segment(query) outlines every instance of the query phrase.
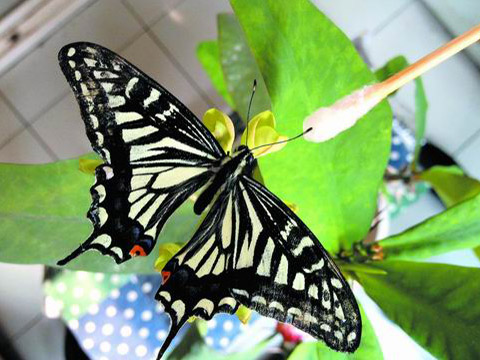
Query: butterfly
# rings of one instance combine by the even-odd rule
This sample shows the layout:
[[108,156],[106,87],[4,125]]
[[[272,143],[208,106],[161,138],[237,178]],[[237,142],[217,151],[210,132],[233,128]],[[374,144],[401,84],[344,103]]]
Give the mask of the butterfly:
[[351,289],[330,256],[307,226],[276,196],[252,178],[255,160],[249,147],[241,146],[231,154],[226,154],[214,137],[196,116],[164,88],[117,54],[96,44],[81,42],[67,45],[59,52],[59,63],[78,101],[88,137],[94,149],[105,162],[96,168],[96,180],[91,189],[92,203],[87,215],[93,224],[93,232],[84,243],[58,264],[62,266],[87,250],[95,249],[121,263],[135,256],[146,256],[153,250],[157,236],[173,212],[192,195],[201,190],[193,207],[196,214],[207,214],[189,242],[175,254],[162,271],[162,283],[155,296],[171,319],[170,331],[159,352],[161,357],[178,331],[192,315],[208,320],[219,312],[234,314],[241,304],[265,316],[289,323],[319,339],[336,351],[353,352],[358,348],[361,337],[361,319],[359,309]]

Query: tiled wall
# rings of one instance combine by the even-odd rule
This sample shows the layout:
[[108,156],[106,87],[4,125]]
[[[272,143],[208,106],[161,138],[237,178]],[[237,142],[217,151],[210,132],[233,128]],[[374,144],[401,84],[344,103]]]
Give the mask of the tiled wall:
[[[59,49],[67,43],[78,40],[97,42],[120,53],[170,90],[199,116],[211,106],[225,107],[196,60],[195,49],[199,41],[216,37],[216,13],[230,11],[228,0],[98,0],[23,59],[0,78],[0,162],[46,162],[73,157],[91,151],[75,100],[60,71],[56,58]],[[391,57],[404,53],[412,62],[450,39],[449,35],[419,0],[314,0],[313,2],[328,15],[352,38],[365,35],[365,44],[374,66],[380,66]],[[480,150],[480,75],[475,66],[463,55],[458,55],[425,76],[425,86],[430,103],[427,132],[428,138],[458,159],[470,173],[480,177],[480,165],[476,157]],[[0,283],[0,313],[2,326],[6,328],[7,334],[26,359],[62,359],[61,325],[41,317],[41,267],[0,264],[3,279]],[[408,87],[401,91],[396,101],[409,117],[413,112],[413,87]]]

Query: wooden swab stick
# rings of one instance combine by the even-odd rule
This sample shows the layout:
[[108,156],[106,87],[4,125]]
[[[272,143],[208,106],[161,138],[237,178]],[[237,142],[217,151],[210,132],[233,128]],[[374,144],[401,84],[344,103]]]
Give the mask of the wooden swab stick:
[[322,142],[331,139],[341,132],[346,130],[352,126],[364,115],[389,95],[410,81],[423,74],[480,39],[480,24],[444,45],[388,79],[380,83],[364,87],[337,101],[331,106],[318,109],[304,120],[303,127],[304,131],[310,128],[314,129],[303,136],[306,140],[314,142]]

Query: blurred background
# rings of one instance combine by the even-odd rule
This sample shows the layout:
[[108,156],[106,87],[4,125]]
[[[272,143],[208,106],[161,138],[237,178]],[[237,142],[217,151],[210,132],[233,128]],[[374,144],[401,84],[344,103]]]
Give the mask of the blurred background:
[[[25,163],[42,163],[71,158],[91,151],[74,97],[61,73],[56,59],[58,51],[63,45],[75,41],[96,42],[119,53],[171,91],[199,117],[210,107],[226,110],[227,106],[216,93],[196,57],[194,52],[199,41],[216,38],[216,14],[231,11],[228,0],[0,0],[0,162]],[[480,18],[480,2],[473,0],[337,0],[314,0],[315,5],[333,20],[358,46],[374,70],[396,55],[404,55],[413,62],[479,22]],[[453,159],[470,175],[480,178],[480,71],[480,46],[456,56],[423,76],[429,106],[426,135],[427,140]],[[4,334],[0,339],[0,359],[64,359],[65,325],[60,321],[45,316],[45,301],[43,287],[44,268],[40,265],[16,265],[0,263],[0,326]],[[386,359],[398,358],[398,351],[410,359],[432,358],[395,326],[388,323],[373,306],[365,307],[380,339]],[[396,233],[442,210],[442,204],[428,192],[391,222],[388,232]],[[414,125],[414,86],[407,86],[390,102],[398,119],[409,125]],[[431,260],[477,266],[479,262],[469,251]],[[356,289],[358,295],[367,302],[360,290]]]

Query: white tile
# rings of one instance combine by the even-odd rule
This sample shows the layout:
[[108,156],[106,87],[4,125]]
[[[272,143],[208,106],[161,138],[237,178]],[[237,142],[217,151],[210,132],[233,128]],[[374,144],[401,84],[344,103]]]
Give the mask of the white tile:
[[[459,54],[433,69],[423,76],[424,82],[429,104],[426,133],[427,138],[448,153],[452,154],[473,132],[480,128],[478,117],[480,110],[480,103],[478,99],[480,92],[480,75],[476,68],[464,54]],[[448,35],[424,6],[417,2],[411,5],[380,32],[366,42],[366,47],[369,56],[375,67],[380,67],[388,60],[398,55],[404,55],[412,63],[450,40]],[[414,85],[409,85],[397,94],[398,100],[412,110],[414,106]]]
[[28,129],[25,129],[16,136],[3,147],[0,150],[0,162],[15,163],[42,163],[51,162],[53,159],[44,149],[39,143],[31,134]]
[[43,266],[39,265],[23,265],[0,263],[0,271],[1,275],[0,288],[0,310],[2,327],[5,331],[7,336],[11,337],[16,334],[38,315],[42,312],[43,298],[42,282],[43,274]]
[[26,360],[61,360],[65,359],[64,351],[65,341],[65,327],[61,320],[55,320],[44,318],[16,341],[13,344],[17,349],[22,358]]
[[478,134],[476,138],[464,149],[456,156],[456,160],[469,175],[474,177],[480,180],[480,134]]
[[0,97],[0,146],[10,139],[14,135],[19,133],[23,127],[22,123],[20,121],[16,116],[5,103]]
[[195,114],[200,118],[209,107],[164,54],[154,43],[147,34],[143,35],[121,54],[128,60],[167,89],[189,108]]
[[413,0],[364,0],[360,1],[356,0],[312,0],[312,2],[340,28],[346,35],[352,39],[356,37],[374,30],[385,22],[394,14]]
[[185,0],[126,0],[126,3],[131,6],[136,13],[140,16],[147,25],[150,25],[157,20],[168,13],[172,9],[173,9],[180,3]]
[[227,0],[187,0],[181,4],[174,10],[152,27],[152,31],[168,49],[180,65],[201,88],[215,106],[224,106],[224,103],[214,89],[211,83],[196,57],[196,49],[200,41],[215,39],[217,38],[217,25],[216,18],[218,13],[227,12],[231,14],[232,10]]
[[63,99],[39,118],[32,126],[60,159],[66,159],[75,157],[93,151],[91,147],[85,131],[84,123],[81,117],[79,107],[72,92],[69,92]]
[[[464,0],[460,1],[456,0],[444,0],[440,1],[436,0],[423,0],[444,25],[456,36],[457,36],[468,30],[478,24],[480,17],[480,2],[477,0]],[[476,43],[467,48],[465,51],[469,53],[480,67],[480,44]]]
[[23,0],[2,0],[0,3],[0,17],[5,15],[10,11],[11,11],[13,7],[19,5],[19,3]]
[[73,19],[42,46],[36,49],[0,79],[0,88],[18,110],[28,121],[32,121],[41,111],[47,108],[66,90],[68,85],[61,72],[58,64],[57,55],[61,47],[73,41],[85,41],[96,42],[116,50],[142,31],[141,26],[126,9],[122,3],[116,0],[100,0]]
[[432,193],[428,192],[420,197],[417,201],[401,211],[396,217],[390,220],[390,235],[394,235],[402,232],[422,222],[423,221],[444,211],[444,206]]

